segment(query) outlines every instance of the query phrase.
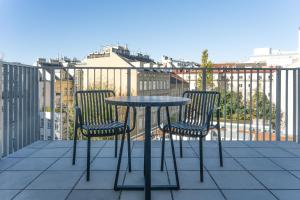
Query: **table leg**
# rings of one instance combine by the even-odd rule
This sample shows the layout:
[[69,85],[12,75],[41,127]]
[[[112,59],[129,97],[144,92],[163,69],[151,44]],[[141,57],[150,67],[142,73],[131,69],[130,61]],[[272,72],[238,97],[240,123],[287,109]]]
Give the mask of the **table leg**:
[[145,106],[145,145],[144,143],[145,153],[144,157],[145,161],[145,199],[147,200],[151,200],[151,107],[147,106],[146,108]]

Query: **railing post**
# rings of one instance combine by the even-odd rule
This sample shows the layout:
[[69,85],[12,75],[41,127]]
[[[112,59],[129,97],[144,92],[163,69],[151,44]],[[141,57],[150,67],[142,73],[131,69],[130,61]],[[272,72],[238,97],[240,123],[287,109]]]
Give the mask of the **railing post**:
[[54,120],[55,114],[55,69],[51,69],[50,72],[51,70],[51,74],[50,91],[50,101],[51,117],[51,130],[50,128],[51,132],[51,137],[53,141],[55,138],[55,118]]
[[297,122],[298,126],[297,134],[298,136],[298,143],[300,143],[300,69],[296,70],[298,71],[297,84],[298,82],[297,86],[293,86],[296,87],[297,87],[296,94],[293,95],[296,95],[297,93],[298,104],[297,108],[298,108],[297,114],[298,112],[297,120],[298,118],[298,124]]
[[206,65],[204,69],[203,67],[202,74],[202,90],[205,91],[206,91],[206,76],[207,70]]
[[281,118],[281,71],[280,67],[277,67],[276,70],[276,116],[275,127],[276,141],[280,141],[280,136]]
[[3,127],[4,127],[3,124],[3,100],[2,93],[3,95],[2,87],[3,89],[2,85],[3,69],[3,64],[0,60],[0,78],[1,76],[0,81],[0,125],[2,128],[0,128],[0,158],[2,157],[3,153]]

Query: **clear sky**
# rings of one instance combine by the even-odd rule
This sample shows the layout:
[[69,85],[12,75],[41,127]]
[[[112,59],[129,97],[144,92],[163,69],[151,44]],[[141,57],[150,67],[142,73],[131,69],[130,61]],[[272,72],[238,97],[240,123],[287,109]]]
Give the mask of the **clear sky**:
[[286,50],[297,50],[297,31],[300,24],[300,0],[176,0],[81,0],[0,0],[0,54],[6,61],[16,61],[28,64],[32,64],[38,57],[57,57],[58,54],[81,59],[89,53],[109,44],[127,44],[133,52],[147,53],[156,60],[160,60],[162,55],[166,55],[176,58],[181,58],[200,62],[201,51],[207,47],[212,62],[235,61],[246,59],[252,52],[254,47],[271,47]]

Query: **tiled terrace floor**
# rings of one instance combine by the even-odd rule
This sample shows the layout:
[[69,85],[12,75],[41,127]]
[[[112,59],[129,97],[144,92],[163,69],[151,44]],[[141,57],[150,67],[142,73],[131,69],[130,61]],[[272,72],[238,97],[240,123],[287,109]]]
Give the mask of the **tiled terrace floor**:
[[[216,142],[205,142],[205,178],[204,183],[200,183],[199,171],[198,145],[197,141],[185,141],[184,146],[184,158],[177,159],[181,189],[177,191],[153,191],[152,199],[158,199],[167,200],[171,199],[178,200],[182,199],[187,200],[201,199],[206,200],[232,199],[267,200],[277,199],[288,200],[300,200],[300,145],[295,143],[274,142],[270,143],[256,142],[223,142],[224,151],[224,168],[219,168],[217,146]],[[92,150],[91,181],[87,183],[85,179],[86,149],[86,141],[79,141],[77,162],[75,166],[71,165],[72,141],[57,141],[51,142],[39,141],[19,151],[0,161],[0,200],[13,199],[19,200],[24,199],[32,200],[63,199],[101,199],[105,200],[118,199],[127,200],[144,199],[143,191],[122,191],[116,192],[112,190],[117,158],[113,158],[113,141],[100,141],[92,143]],[[167,158],[165,164],[167,171],[159,172],[160,146],[160,141],[152,141],[152,162],[153,166],[152,179],[153,184],[175,182],[169,144],[168,142],[166,152]],[[143,157],[143,142],[135,142],[132,146],[133,166],[134,171],[130,173],[122,171],[122,179],[119,183],[132,184],[143,183]],[[126,169],[126,158],[124,158],[122,169]],[[177,148],[177,158],[179,154]]]

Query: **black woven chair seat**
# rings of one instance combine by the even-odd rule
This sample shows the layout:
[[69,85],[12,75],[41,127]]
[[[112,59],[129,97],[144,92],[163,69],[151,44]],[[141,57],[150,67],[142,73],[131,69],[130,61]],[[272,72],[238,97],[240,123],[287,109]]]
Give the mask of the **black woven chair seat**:
[[102,124],[94,124],[84,125],[83,124],[82,129],[89,130],[106,130],[115,129],[119,129],[123,130],[124,128],[124,122],[114,121],[115,122],[111,122]]
[[[174,134],[183,135],[181,136],[197,137],[205,135],[207,133],[207,129],[206,126],[204,126],[193,124],[186,122],[173,122],[175,123],[171,123],[171,133]],[[168,125],[165,125],[164,128],[165,131],[168,131],[169,128]]]

